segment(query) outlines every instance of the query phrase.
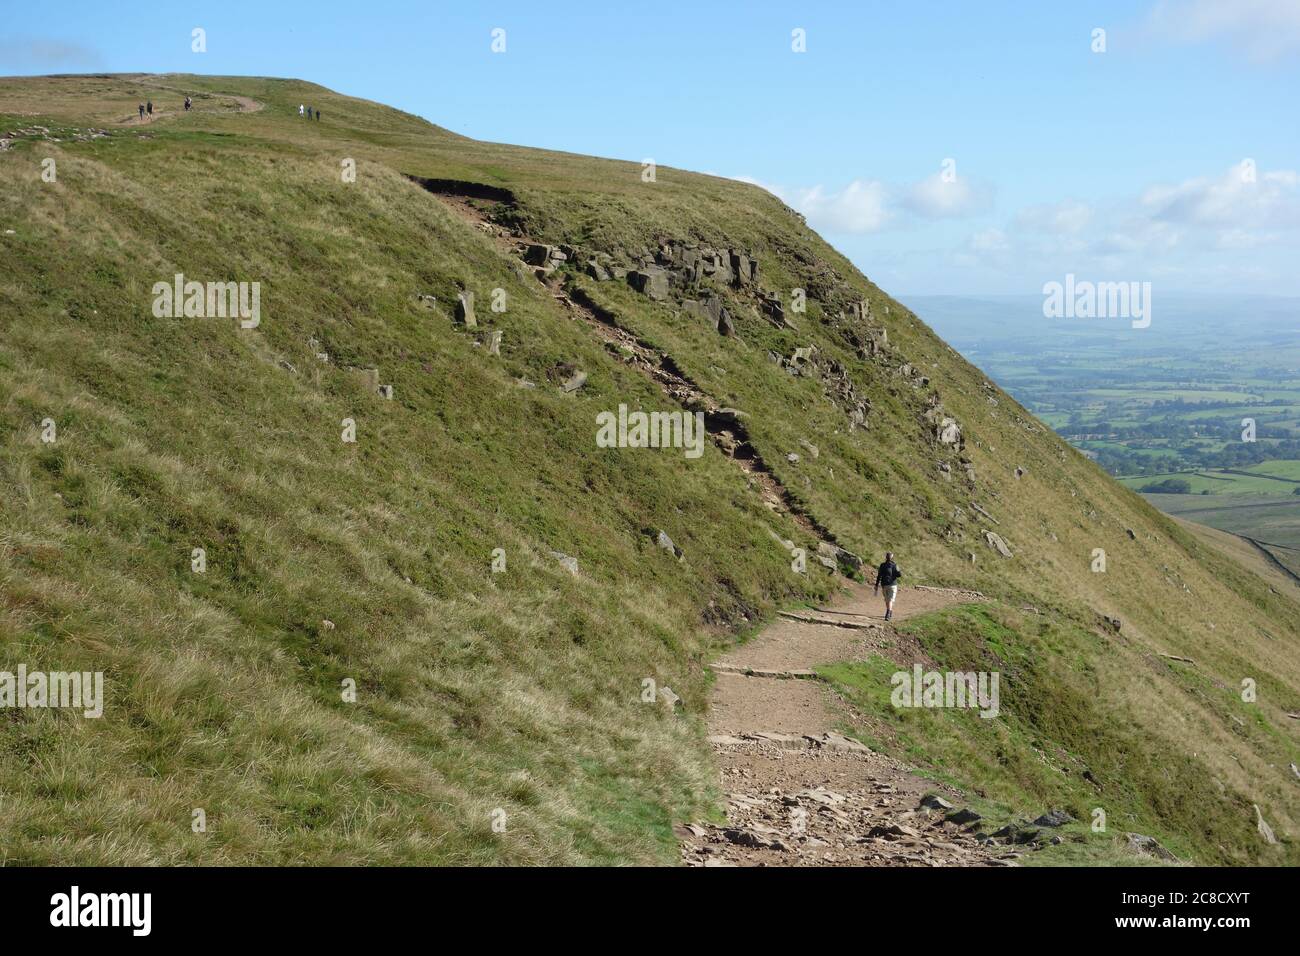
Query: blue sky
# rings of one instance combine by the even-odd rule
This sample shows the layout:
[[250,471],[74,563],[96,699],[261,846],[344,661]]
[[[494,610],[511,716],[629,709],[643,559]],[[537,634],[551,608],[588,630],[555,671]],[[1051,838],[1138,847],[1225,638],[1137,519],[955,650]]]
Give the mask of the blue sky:
[[[1068,272],[1098,280],[1150,281],[1164,291],[1300,294],[1300,0],[1133,0],[1127,3],[927,2],[564,3],[312,2],[8,3],[0,33],[0,73],[175,71],[296,77],[402,108],[468,136],[674,166],[750,179],[781,195],[883,287],[897,294],[1032,293]],[[192,28],[206,30],[207,53],[191,52]],[[491,52],[493,28],[505,29],[505,53]],[[795,29],[805,30],[806,52],[792,50]],[[1105,52],[1094,52],[1096,28],[1105,29]]]

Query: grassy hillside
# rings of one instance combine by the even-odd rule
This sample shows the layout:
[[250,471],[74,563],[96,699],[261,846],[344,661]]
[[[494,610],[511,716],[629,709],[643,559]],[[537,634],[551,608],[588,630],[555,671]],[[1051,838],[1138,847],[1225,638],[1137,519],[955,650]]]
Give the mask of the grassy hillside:
[[[999,391],[769,194],[746,184],[660,167],[648,182],[640,165],[471,141],[399,112],[291,80],[173,76],[0,79],[0,193],[0,489],[0,669],[104,670],[107,702],[99,721],[55,710],[0,710],[0,859],[44,863],[670,862],[672,820],[710,812],[718,795],[700,725],[710,653],[788,604],[824,600],[842,578],[813,559],[820,540],[871,559],[892,547],[911,582],[978,588],[1005,608],[987,627],[958,623],[966,656],[1026,626],[1012,610],[1032,604],[1048,622],[1021,637],[1041,676],[1008,694],[1009,727],[1045,755],[1035,785],[1091,759],[1094,795],[1124,826],[1154,834],[1200,862],[1296,862],[1298,712],[1300,607],[1121,487]],[[671,242],[744,252],[759,264],[749,286],[702,278],[656,299],[584,272],[588,257],[627,269]],[[678,449],[596,447],[596,415],[618,409],[677,410],[739,408],[742,422],[691,460]],[[155,317],[153,287],[179,273],[193,280],[260,282],[262,321]],[[1108,745],[1142,740],[1134,753],[1088,747],[1065,715],[1031,720],[1070,693]],[[567,246],[572,254],[542,282],[517,254],[520,240]],[[722,335],[683,299],[724,302],[736,334]],[[683,697],[682,712],[642,700],[647,678]],[[455,318],[459,292],[475,293],[477,329]],[[1268,847],[1254,831],[1254,803],[1284,842]],[[758,290],[779,295],[789,324],[767,318]],[[151,123],[127,122],[146,96],[163,110]],[[960,424],[964,448],[938,440],[946,416]],[[1014,557],[999,558],[982,531],[1005,537]],[[999,757],[992,739],[970,743],[992,767]],[[805,574],[777,538],[809,551]],[[1250,676],[1259,699],[1247,705],[1233,692]],[[655,543],[660,529],[681,549],[681,560]],[[319,123],[296,115],[305,100],[323,112]],[[1159,653],[1195,658],[1192,676]],[[1089,570],[1095,548],[1107,551],[1106,573]],[[206,572],[192,571],[193,548],[205,549]],[[440,197],[411,178],[445,181]],[[395,391],[381,398],[363,368]],[[552,552],[577,558],[576,576]]]

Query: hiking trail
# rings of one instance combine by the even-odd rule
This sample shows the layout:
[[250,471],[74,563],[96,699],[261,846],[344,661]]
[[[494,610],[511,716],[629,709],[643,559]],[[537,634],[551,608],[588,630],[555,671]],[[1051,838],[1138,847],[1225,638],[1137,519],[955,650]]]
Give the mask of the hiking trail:
[[[138,112],[118,121],[118,125],[127,126],[149,125],[162,118],[172,118],[185,115],[185,110],[176,108],[164,109],[160,103],[155,103],[153,113],[141,117]],[[232,112],[246,113],[257,112],[265,109],[265,104],[246,96],[232,94],[214,93],[209,95],[214,98],[219,98],[219,106],[227,106],[232,100],[235,108]],[[187,94],[193,96],[195,92],[163,84],[152,78],[141,78],[141,83],[179,95],[182,101]],[[193,112],[213,112],[208,109],[200,109],[196,100]]]
[[[920,646],[883,621],[883,601],[859,583],[834,607],[782,616],[751,641],[731,651],[711,666],[717,675],[707,719],[709,740],[719,764],[726,805],[727,824],[694,823],[675,826],[683,862],[690,866],[1015,866],[1018,850],[977,842],[972,829],[945,820],[948,810],[921,805],[924,795],[938,793],[958,807],[961,793],[915,775],[897,761],[837,732],[849,706],[814,670],[817,665],[865,658],[874,652],[924,661]],[[901,588],[894,621],[981,598],[974,592],[929,588]]]

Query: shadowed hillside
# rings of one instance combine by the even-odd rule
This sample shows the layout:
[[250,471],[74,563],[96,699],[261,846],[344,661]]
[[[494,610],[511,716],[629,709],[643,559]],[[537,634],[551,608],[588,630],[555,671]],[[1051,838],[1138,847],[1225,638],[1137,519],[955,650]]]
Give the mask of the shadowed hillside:
[[[51,709],[0,710],[0,859],[29,863],[596,863],[676,860],[672,822],[718,813],[718,789],[701,719],[711,678],[704,662],[787,606],[821,602],[892,548],[908,582],[982,591],[991,609],[946,611],[911,625],[933,661],[1003,671],[1005,720],[879,734],[878,745],[1018,810],[1056,800],[1082,819],[1105,806],[1111,831],[1153,834],[1184,861],[1296,863],[1300,604],[1107,477],[938,339],[920,318],[877,288],[776,198],[752,185],[676,170],[468,140],[406,114],[297,81],[165,75],[0,79],[0,670],[104,672],[104,717]],[[600,447],[598,415],[627,411],[704,414],[704,448]],[[156,287],[180,274],[188,281],[260,284],[257,321],[158,312]],[[867,668],[833,674],[867,709],[890,675]],[[135,104],[150,97],[158,111],[141,124]],[[1265,842],[1256,805],[1280,842]]]

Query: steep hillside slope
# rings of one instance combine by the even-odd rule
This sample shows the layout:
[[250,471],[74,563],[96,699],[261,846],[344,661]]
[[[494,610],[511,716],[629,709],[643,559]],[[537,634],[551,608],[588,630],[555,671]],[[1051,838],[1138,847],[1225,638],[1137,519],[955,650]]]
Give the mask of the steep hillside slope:
[[[1015,741],[973,737],[991,769],[1025,747],[1048,769],[1020,785],[1047,797],[1053,776],[1073,774],[1119,826],[1153,832],[1184,856],[1205,862],[1295,862],[1300,721],[1300,608],[1117,485],[990,383],[765,191],[683,171],[470,141],[405,114],[295,81],[179,76],[0,79],[0,480],[5,500],[0,551],[0,669],[104,671],[104,717],[16,707],[0,713],[0,856],[18,862],[593,862],[674,860],[671,822],[717,806],[701,721],[710,650],[746,634],[781,605],[824,600],[864,560],[895,550],[910,581],[976,589],[1001,602],[996,632],[950,621],[964,654],[1007,671],[1003,707],[1016,721]],[[600,447],[598,415],[630,411],[705,411],[710,437],[698,458],[684,448]],[[156,283],[260,282],[257,324],[156,310]],[[648,681],[682,696],[684,709],[646,701]],[[1283,843],[1269,846],[1255,829],[1257,804]],[[149,96],[162,112],[139,124],[134,104]],[[321,110],[320,122],[298,116],[303,101]]]

